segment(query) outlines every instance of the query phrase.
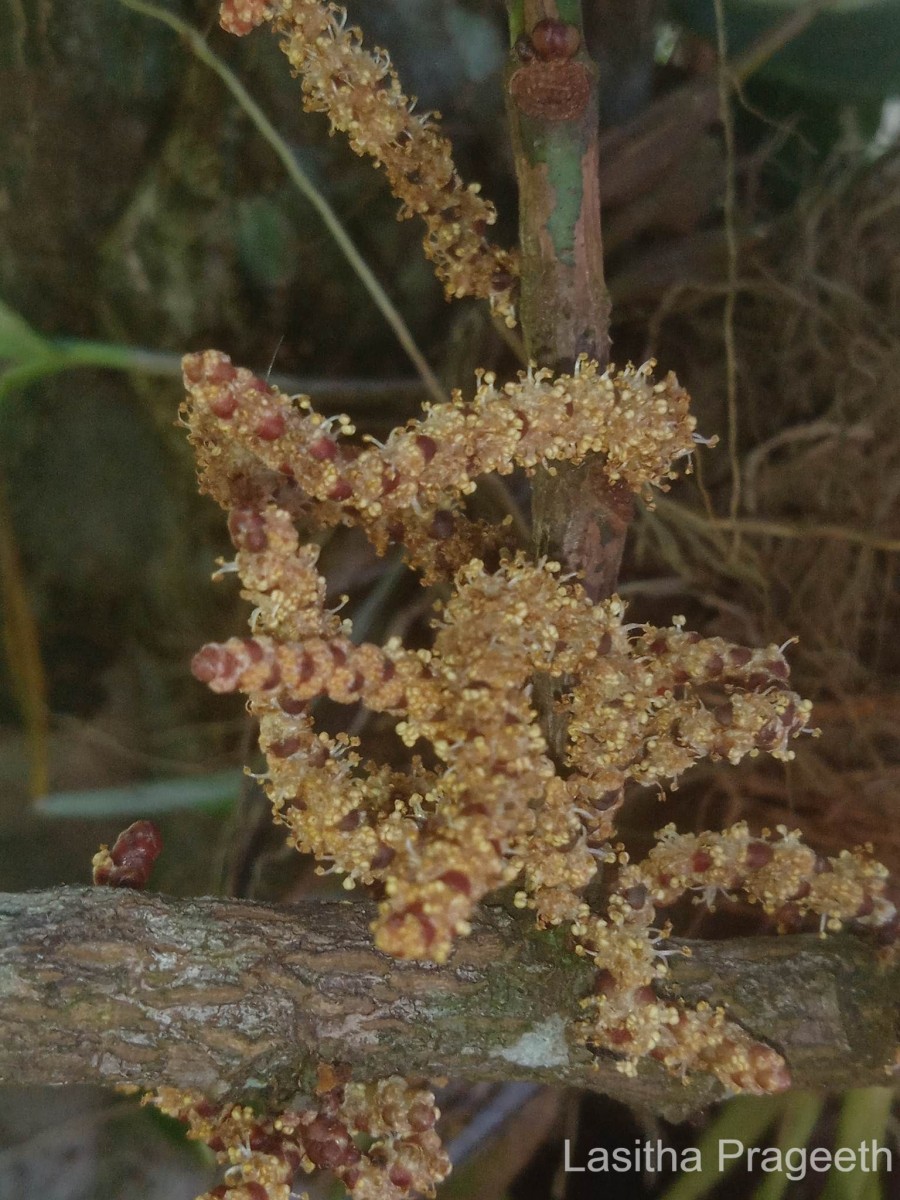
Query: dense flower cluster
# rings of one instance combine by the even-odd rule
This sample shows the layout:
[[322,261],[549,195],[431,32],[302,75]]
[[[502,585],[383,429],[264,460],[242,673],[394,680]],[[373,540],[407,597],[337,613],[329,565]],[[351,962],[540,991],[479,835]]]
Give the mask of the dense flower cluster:
[[[687,396],[673,378],[656,384],[646,368],[602,376],[590,362],[568,377],[537,371],[501,388],[483,376],[474,400],[436,406],[379,445],[354,446],[346,418],[322,419],[305,396],[294,402],[213,351],[184,360],[188,400],[182,413],[198,455],[203,486],[228,510],[237,570],[253,608],[251,637],[205,647],[194,659],[194,674],[220,692],[239,690],[248,695],[268,761],[267,791],[292,843],[345,876],[345,887],[381,881],[385,894],[375,932],[378,946],[395,955],[445,961],[482,895],[520,877],[519,904],[534,908],[541,924],[583,923],[581,894],[610,848],[626,783],[660,786],[705,756],[737,763],[749,753],[791,758],[790,742],[808,723],[810,706],[789,690],[787,661],[778,647],[752,650],[686,631],[678,621],[669,629],[627,625],[618,597],[594,605],[576,581],[559,579],[557,565],[503,552],[493,571],[471,554],[460,564],[444,551],[440,564],[454,584],[427,650],[353,643],[351,627],[325,609],[325,583],[316,570],[317,549],[299,544],[297,514],[362,525],[376,544],[413,529],[411,559],[434,575],[437,561],[428,547],[445,543],[442,513],[466,519],[452,508],[480,474],[602,453],[609,476],[637,488],[665,482],[673,459],[689,453],[694,441]],[[318,696],[391,714],[406,745],[429,742],[440,769],[426,769],[418,759],[404,773],[360,760],[354,738],[316,733],[308,706]],[[551,761],[529,692],[536,672],[560,680],[569,738],[563,773]],[[654,962],[652,941],[640,951]]]
[[367,1084],[342,1081],[332,1069],[324,1068],[314,1108],[261,1116],[248,1106],[214,1104],[198,1093],[163,1087],[145,1097],[145,1102],[186,1123],[189,1136],[210,1146],[221,1164],[226,1164],[225,1182],[198,1200],[290,1200],[296,1176],[322,1168],[336,1174],[355,1200],[402,1200],[412,1194],[434,1196],[434,1186],[449,1173],[449,1163],[434,1129],[438,1114],[432,1093],[397,1076]]
[[439,114],[416,115],[384,50],[365,51],[360,30],[346,25],[346,11],[322,0],[223,0],[220,20],[225,29],[240,36],[269,19],[283,36],[282,47],[295,71],[301,76],[305,109],[327,114],[333,130],[344,132],[354,153],[368,157],[383,169],[393,193],[402,201],[399,217],[420,216],[426,225],[424,248],[449,299],[470,296],[489,299],[493,308],[509,326],[515,325],[514,287],[518,271],[517,256],[490,243],[486,233],[496,219],[495,206],[481,197],[479,184],[464,185],[453,163],[451,143],[435,129]]
[[[532,565],[519,556],[505,559],[493,574],[477,559],[459,571],[429,650],[352,643],[349,630],[323,608],[325,584],[315,571],[315,552],[300,543],[288,513],[274,507],[261,511],[234,510],[230,522],[246,597],[254,603],[255,636],[206,647],[194,658],[194,673],[218,692],[243,690],[260,722],[261,742],[270,767],[266,783],[278,819],[289,827],[293,843],[345,873],[347,886],[382,879],[388,892],[376,930],[377,944],[392,954],[444,961],[482,895],[524,872],[540,920],[555,923],[573,916],[573,898],[597,870],[592,847],[608,841],[626,781],[650,783],[677,776],[703,755],[737,760],[758,747],[787,758],[789,740],[806,722],[809,707],[783,687],[787,667],[778,649],[752,652],[679,631],[643,627],[638,634],[622,624],[623,607],[617,598],[594,606],[577,583],[558,580],[555,564]],[[319,695],[401,717],[397,732],[410,747],[426,739],[445,768],[437,775],[418,767],[414,778],[358,760],[352,739],[328,739],[314,731],[307,705]],[[567,681],[566,702],[572,715],[567,777],[557,778],[529,697],[531,677],[539,671]],[[712,680],[726,698],[710,712],[700,689]]]
[[[226,509],[243,596],[252,604],[251,636],[204,647],[194,658],[193,673],[216,691],[246,693],[268,763],[264,785],[292,844],[343,876],[347,888],[379,882],[383,899],[373,929],[378,948],[395,956],[445,962],[485,893],[516,880],[516,904],[533,910],[540,926],[568,925],[576,952],[594,962],[597,981],[576,1035],[595,1049],[615,1052],[626,1073],[648,1055],[678,1073],[699,1069],[713,1073],[731,1090],[770,1092],[789,1086],[789,1072],[778,1052],[750,1037],[721,1010],[665,997],[668,926],[658,926],[657,913],[688,892],[708,904],[720,893],[756,901],[784,926],[815,914],[828,932],[848,921],[883,927],[896,916],[884,895],[885,871],[862,850],[826,862],[786,831],[754,838],[742,824],[718,834],[680,835],[667,828],[644,864],[632,865],[616,837],[616,817],[629,784],[660,788],[704,757],[732,762],[763,752],[789,760],[791,741],[808,726],[811,706],[788,687],[788,663],[779,647],[751,649],[685,630],[680,617],[668,628],[629,624],[618,596],[594,604],[577,579],[561,577],[559,565],[503,549],[500,529],[493,566],[475,552],[481,535],[460,506],[480,474],[601,455],[608,477],[636,490],[665,485],[675,460],[690,454],[695,439],[686,396],[673,377],[657,384],[647,368],[602,374],[587,361],[569,376],[533,371],[502,387],[483,374],[473,400],[437,405],[380,444],[355,444],[347,418],[322,419],[306,397],[291,399],[212,351],[185,358],[187,398],[182,414],[198,456],[202,486]],[[354,642],[351,624],[327,609],[315,546],[301,544],[297,521],[360,525],[379,549],[399,539],[425,576],[451,582],[428,649]],[[316,732],[310,704],[320,696],[390,715],[409,750],[429,744],[428,767],[416,756],[405,770],[362,760],[355,737]],[[536,674],[555,680],[568,734],[562,763],[551,758],[531,695]],[[588,906],[583,898],[603,862],[620,868],[604,912]],[[250,1191],[229,1200],[258,1200]]]

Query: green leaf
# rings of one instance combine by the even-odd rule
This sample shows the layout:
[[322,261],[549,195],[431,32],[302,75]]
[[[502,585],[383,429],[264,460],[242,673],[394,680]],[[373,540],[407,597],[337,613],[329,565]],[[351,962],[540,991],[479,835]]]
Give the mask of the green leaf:
[[197,809],[209,810],[229,807],[234,801],[245,777],[242,771],[230,770],[206,775],[155,781],[105,789],[51,793],[39,799],[33,807],[37,814],[55,819],[80,818],[103,818],[111,816],[141,818],[174,811]]
[[729,1159],[720,1173],[718,1160],[720,1143],[732,1138],[746,1147],[756,1144],[784,1108],[784,1098],[779,1096],[752,1097],[738,1096],[724,1104],[716,1118],[710,1123],[697,1144],[703,1166],[700,1172],[683,1172],[662,1195],[661,1200],[699,1200],[720,1186],[724,1177],[739,1164],[739,1159]]
[[55,351],[51,343],[34,330],[25,319],[0,299],[0,360],[11,360],[19,363],[55,357]]
[[[804,1147],[810,1141],[824,1106],[825,1097],[809,1092],[795,1092],[785,1097],[785,1107],[779,1125],[775,1145],[783,1154],[792,1148]],[[787,1171],[769,1173],[754,1194],[752,1200],[781,1200],[790,1184]]]
[[859,1153],[861,1143],[876,1143],[882,1146],[888,1145],[891,1139],[887,1131],[894,1095],[893,1089],[885,1087],[851,1089],[844,1096],[838,1120],[834,1143],[835,1152],[848,1147],[859,1159],[855,1168],[848,1172],[831,1170],[825,1188],[821,1194],[821,1200],[863,1200],[871,1192],[873,1184],[878,1185],[878,1172],[864,1171],[862,1157]]

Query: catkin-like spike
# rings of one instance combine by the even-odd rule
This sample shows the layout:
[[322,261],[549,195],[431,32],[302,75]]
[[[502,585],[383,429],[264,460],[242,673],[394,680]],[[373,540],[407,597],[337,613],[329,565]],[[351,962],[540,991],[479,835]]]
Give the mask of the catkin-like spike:
[[621,884],[627,888],[640,875],[657,906],[668,906],[687,890],[695,890],[703,903],[713,904],[717,894],[743,893],[753,903],[759,903],[767,914],[795,919],[811,914],[820,918],[822,931],[838,932],[847,921],[875,927],[889,923],[896,911],[884,894],[888,872],[872,858],[870,848],[842,851],[838,857],[824,859],[802,843],[799,832],[779,824],[775,837],[765,830],[762,837],[753,837],[744,821],[722,831],[680,835],[671,824],[657,834],[658,842],[643,863],[624,870]]
[[345,417],[327,421],[311,409],[305,396],[298,404],[246,370],[234,368],[226,355],[209,351],[184,358],[184,374],[188,397],[182,413],[197,452],[203,486],[226,508],[233,503],[231,451],[234,446],[270,471],[288,476],[323,506],[325,520],[343,519],[366,526],[412,511],[433,513],[474,489],[476,476],[562,461],[581,462],[589,454],[604,454],[610,481],[622,480],[637,491],[652,485],[663,486],[676,459],[692,453],[694,422],[688,411],[689,398],[672,375],[655,383],[648,366],[612,374],[585,360],[576,374],[557,376],[542,369],[497,389],[493,376],[484,374],[470,404],[455,391],[452,403],[430,406],[422,418],[392,432],[384,446],[352,447],[340,435],[354,431]]
[[191,669],[196,677],[218,693],[242,691],[248,694],[286,692],[294,702],[307,701],[324,694],[338,703],[349,704],[362,700],[375,711],[402,710],[408,690],[422,678],[423,669],[414,656],[402,651],[382,651],[369,643],[358,647],[342,636],[329,639],[311,638],[301,643],[279,643],[268,637],[233,638],[222,644],[210,643],[194,656]]
[[195,660],[195,669],[215,690],[241,688],[251,694],[250,707],[260,724],[260,744],[269,765],[265,784],[276,820],[290,829],[289,843],[344,874],[346,888],[383,878],[398,854],[403,854],[418,830],[402,797],[429,790],[434,775],[421,769],[403,774],[372,766],[361,769],[351,739],[316,734],[306,701],[323,691],[342,701],[363,694],[372,708],[391,708],[405,702],[406,680],[423,677],[422,661],[399,652],[393,656],[373,646],[356,648],[348,641],[349,625],[325,609],[326,581],[316,572],[317,547],[300,545],[290,514],[271,505],[263,510],[235,509],[227,524],[237,551],[236,567],[244,584],[242,594],[256,606],[251,622],[264,641],[235,639],[230,645],[206,647]]
[[591,670],[582,670],[568,699],[570,748],[568,761],[576,770],[579,802],[590,809],[596,797],[604,814],[601,836],[611,836],[610,819],[618,805],[610,794],[630,779],[646,786],[677,778],[703,756],[737,763],[747,755],[764,751],[784,761],[794,757],[788,745],[808,724],[812,706],[786,687],[788,668],[782,652],[776,646],[755,650],[730,645],[722,639],[706,639],[676,627],[666,630],[647,626],[624,650],[610,631],[598,645],[606,650],[597,657]]
[[781,1056],[728,1020],[723,1010],[701,1002],[695,1010],[658,995],[655,985],[665,978],[666,968],[660,954],[662,935],[650,927],[656,913],[641,884],[616,893],[607,919],[583,911],[573,927],[580,951],[596,963],[594,994],[583,1002],[585,1017],[578,1032],[589,1045],[621,1054],[618,1065],[623,1074],[635,1075],[639,1061],[648,1055],[678,1074],[697,1069],[713,1073],[730,1091],[760,1094],[785,1090],[791,1083],[790,1074]]
[[424,249],[449,299],[469,296],[489,299],[493,310],[511,327],[515,325],[515,288],[518,272],[517,256],[490,243],[486,233],[496,220],[495,206],[481,197],[479,184],[464,185],[454,165],[450,142],[437,131],[438,113],[415,115],[384,49],[364,50],[360,29],[346,24],[346,11],[321,0],[223,0],[220,20],[225,29],[240,36],[269,19],[282,36],[281,47],[301,80],[305,110],[327,114],[333,131],[346,134],[351,149],[383,169],[393,194],[402,201],[400,218],[419,216],[425,223]]
[[742,821],[720,833],[678,834],[671,824],[657,834],[659,841],[644,862],[623,867],[605,920],[581,911],[573,928],[584,953],[592,957],[598,966],[596,994],[586,1005],[591,1021],[583,1030],[588,1040],[603,1046],[617,1046],[624,1055],[623,1070],[632,1071],[640,1057],[648,1053],[670,1067],[711,1070],[733,1091],[768,1092],[790,1086],[789,1074],[775,1051],[754,1041],[719,1010],[700,1005],[695,1012],[658,997],[652,985],[666,975],[659,953],[660,932],[652,930],[660,908],[669,906],[687,892],[694,892],[697,901],[712,906],[719,894],[736,898],[739,893],[777,917],[817,915],[823,930],[838,931],[847,920],[879,928],[895,920],[895,908],[884,895],[887,871],[864,850],[846,851],[836,858],[822,859],[801,842],[799,833],[780,825],[774,837],[767,831],[755,838]]
[[[444,960],[482,895],[525,872],[526,898],[544,924],[571,920],[596,869],[588,838],[595,844],[613,834],[613,818],[627,779],[648,783],[677,773],[703,755],[722,752],[721,738],[732,738],[730,754],[762,745],[773,752],[804,726],[808,707],[781,686],[785,667],[779,651],[739,652],[725,669],[718,662],[733,653],[724,642],[646,628],[633,637],[622,623],[625,609],[617,597],[594,606],[578,583],[559,581],[557,564],[530,564],[521,556],[505,559],[493,575],[476,559],[458,573],[430,652],[352,643],[349,627],[324,614],[325,582],[314,572],[315,555],[299,547],[287,513],[271,507],[257,518],[240,509],[229,518],[246,595],[257,604],[257,625],[307,635],[294,642],[262,634],[205,647],[194,659],[194,673],[217,691],[244,690],[250,697],[269,764],[268,788],[278,819],[290,827],[294,843],[328,860],[353,883],[383,878],[387,894],[375,929],[379,947],[398,956]],[[418,817],[390,802],[393,776],[373,769],[360,773],[349,741],[342,746],[315,735],[305,706],[319,695],[403,717],[396,730],[408,745],[426,738],[445,765],[420,796]],[[568,759],[577,770],[568,781],[555,776],[528,697],[528,683],[536,671],[567,678],[572,716]],[[715,716],[709,729],[697,687],[713,676],[728,679],[732,710],[746,706],[752,717],[726,731]],[[689,731],[681,742],[670,733],[677,720]],[[690,678],[675,699],[672,680]],[[290,580],[295,604],[281,599]],[[322,792],[315,802],[316,773]]]
[[273,505],[262,508],[234,508],[229,515],[228,528],[237,553],[235,565],[243,585],[241,595],[254,606],[251,622],[254,632],[264,633],[281,642],[293,642],[308,638],[336,638],[347,631],[339,618],[325,609],[326,583],[316,569],[320,549],[314,545],[301,546],[294,522],[288,512]]

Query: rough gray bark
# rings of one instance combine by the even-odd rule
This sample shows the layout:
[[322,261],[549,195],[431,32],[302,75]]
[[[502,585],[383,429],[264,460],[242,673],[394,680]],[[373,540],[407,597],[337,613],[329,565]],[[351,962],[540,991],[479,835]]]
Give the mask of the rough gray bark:
[[[0,896],[0,1083],[89,1083],[194,1086],[215,1097],[266,1095],[275,1103],[312,1087],[317,1062],[349,1062],[357,1079],[392,1074],[538,1080],[601,1090],[634,1105],[677,1118],[722,1095],[717,1083],[699,1076],[685,1086],[648,1061],[634,1080],[617,1073],[612,1058],[595,1058],[566,1035],[591,984],[591,969],[564,948],[562,933],[538,934],[528,921],[499,910],[487,910],[446,967],[394,961],[373,950],[368,927],[372,906],[359,902],[312,901],[292,908],[216,898],[178,899],[108,889],[69,889]],[[836,1088],[886,1081],[885,1065],[894,1061],[898,968],[873,946],[856,939],[800,936],[692,944],[692,958],[672,957],[670,987],[690,1000],[724,1003],[733,1017],[787,1055],[797,1087]]]

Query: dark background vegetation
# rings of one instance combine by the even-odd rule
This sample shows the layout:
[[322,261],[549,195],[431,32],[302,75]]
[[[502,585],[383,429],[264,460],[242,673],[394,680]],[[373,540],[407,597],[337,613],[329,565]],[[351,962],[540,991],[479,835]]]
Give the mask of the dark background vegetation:
[[[86,882],[94,849],[138,815],[157,819],[167,843],[153,886],[186,894],[219,890],[285,899],[323,883],[281,848],[243,763],[255,763],[253,732],[238,702],[210,696],[188,674],[189,657],[203,641],[237,632],[247,615],[232,582],[209,583],[217,556],[228,553],[220,512],[196,494],[191,456],[174,420],[180,398],[178,356],[213,345],[261,372],[271,369],[376,436],[416,411],[426,390],[328,232],[223,84],[163,25],[112,0],[0,0],[0,594],[5,652],[0,661],[0,890]],[[666,820],[705,829],[745,818],[756,826],[797,825],[826,854],[868,840],[895,873],[900,867],[898,638],[900,291],[900,6],[893,0],[834,6],[742,82],[733,109],[736,145],[729,161],[716,95],[716,20],[712,0],[587,0],[588,38],[601,65],[605,132],[601,182],[616,361],[656,357],[691,389],[701,430],[722,440],[635,525],[621,579],[634,619],[664,622],[682,612],[691,626],[752,644],[801,638],[791,652],[797,689],[814,698],[822,739],[804,741],[789,769],[769,762],[697,769],[665,807],[643,794],[627,809],[626,834],[637,851]],[[169,9],[204,30],[281,132],[318,190],[329,200],[446,387],[468,388],[477,365],[511,375],[516,355],[478,303],[446,304],[420,252],[416,223],[399,223],[382,179],[301,109],[283,58],[265,31],[239,42],[219,32],[208,0],[169,0]],[[93,1093],[0,1092],[0,1195],[57,1200],[188,1198],[207,1185],[210,1165],[165,1125],[121,1099]],[[388,46],[407,89],[442,114],[465,178],[479,178],[499,209],[498,240],[515,240],[515,192],[499,81],[507,43],[500,0],[355,0],[349,8],[371,41]],[[708,1117],[674,1131],[596,1098],[456,1086],[445,1097],[450,1143],[474,1120],[476,1135],[445,1195],[573,1200],[599,1194],[598,1176],[559,1178],[561,1138],[614,1145],[652,1136],[695,1145]],[[425,636],[429,596],[393,562],[378,562],[357,538],[329,537],[322,553],[336,600],[344,592],[368,636]],[[894,1134],[884,1098],[870,1093],[823,1102],[804,1097],[731,1115],[830,1145],[860,1118]],[[732,61],[800,4],[730,0],[726,36]],[[723,310],[729,289],[724,198],[729,174],[734,184],[736,426],[729,412]],[[94,343],[119,345],[123,369],[50,369],[47,338],[54,353],[102,358]],[[876,1197],[852,1177],[790,1185],[787,1196]],[[604,1196],[661,1196],[667,1180],[604,1179]],[[721,912],[707,932],[753,929],[739,913]],[[752,1195],[764,1179],[719,1183],[718,1195]],[[512,481],[513,499],[527,509],[525,481]],[[363,736],[375,744],[384,731],[356,720]]]

